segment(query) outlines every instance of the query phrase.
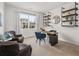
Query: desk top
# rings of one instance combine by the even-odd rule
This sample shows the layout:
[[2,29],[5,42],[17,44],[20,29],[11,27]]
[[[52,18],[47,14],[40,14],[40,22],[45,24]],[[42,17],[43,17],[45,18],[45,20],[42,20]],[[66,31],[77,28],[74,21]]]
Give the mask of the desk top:
[[51,35],[58,34],[57,32],[52,32],[44,30],[46,29],[40,28],[42,31],[46,33]]

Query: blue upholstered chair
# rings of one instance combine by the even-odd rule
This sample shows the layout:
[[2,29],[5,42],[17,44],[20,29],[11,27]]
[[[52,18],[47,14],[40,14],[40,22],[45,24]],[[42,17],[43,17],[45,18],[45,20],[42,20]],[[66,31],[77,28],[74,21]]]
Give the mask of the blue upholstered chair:
[[39,40],[39,45],[43,39],[45,43],[46,34],[41,32],[35,32],[36,38],[37,39],[36,42]]

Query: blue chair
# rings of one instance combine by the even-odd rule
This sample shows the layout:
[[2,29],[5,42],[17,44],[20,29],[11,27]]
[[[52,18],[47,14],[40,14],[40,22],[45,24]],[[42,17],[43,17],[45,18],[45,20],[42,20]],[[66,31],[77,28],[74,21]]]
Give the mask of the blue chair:
[[39,40],[39,46],[40,44],[43,39],[45,43],[46,34],[41,32],[35,32],[36,38],[37,39],[36,42]]

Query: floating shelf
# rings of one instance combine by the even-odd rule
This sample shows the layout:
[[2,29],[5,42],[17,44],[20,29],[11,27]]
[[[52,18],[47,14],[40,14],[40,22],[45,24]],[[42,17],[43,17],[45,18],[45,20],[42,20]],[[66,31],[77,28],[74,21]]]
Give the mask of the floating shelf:
[[51,18],[45,18],[42,20],[51,20]]
[[73,8],[68,10],[62,11],[63,13],[74,10],[78,10],[77,6],[76,8]]
[[44,14],[43,17],[43,25],[46,26],[50,26],[48,25],[52,22],[50,22],[51,18],[51,14]]
[[61,25],[64,27],[78,27],[78,25]]
[[42,16],[45,17],[51,17],[51,15],[44,15],[46,16]]
[[74,16],[78,16],[78,14],[72,14],[63,16],[62,17]]
[[79,21],[77,20],[67,20],[65,21],[61,21],[64,22],[68,22],[75,21]]
[[[79,9],[75,6],[79,4],[75,2],[74,8],[72,8],[68,10],[65,10],[63,11],[63,9],[66,9],[62,7],[62,14],[61,15],[62,18],[65,18],[66,20],[64,20],[62,19],[61,24],[63,27],[78,27],[77,22],[78,20],[77,20],[77,16],[78,16],[77,12],[76,12]],[[71,12],[74,12],[74,14],[73,13],[72,14],[70,14]],[[69,14],[65,15],[65,13],[69,13]],[[68,21],[70,24],[68,24]],[[66,19],[65,17],[67,17]],[[70,18],[70,20],[68,20]],[[66,24],[65,22],[67,22]],[[73,11],[73,10],[75,10]],[[71,18],[71,17],[73,17]],[[74,19],[73,19],[74,18]],[[71,24],[72,23],[72,24]]]
[[44,23],[52,23],[50,22],[45,22],[44,20]]

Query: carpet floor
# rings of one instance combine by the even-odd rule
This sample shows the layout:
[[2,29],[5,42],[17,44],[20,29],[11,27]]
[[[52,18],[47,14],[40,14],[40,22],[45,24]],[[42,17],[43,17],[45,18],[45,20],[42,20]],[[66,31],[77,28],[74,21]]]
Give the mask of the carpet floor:
[[72,44],[62,41],[58,41],[58,42],[59,43],[54,46],[50,46],[49,42],[48,44],[48,39],[46,39],[46,43],[45,44],[43,40],[41,43],[41,44],[40,46],[38,41],[36,44],[36,38],[34,37],[32,38],[26,38],[24,41],[24,43],[32,46],[32,56],[79,56],[79,46]]

